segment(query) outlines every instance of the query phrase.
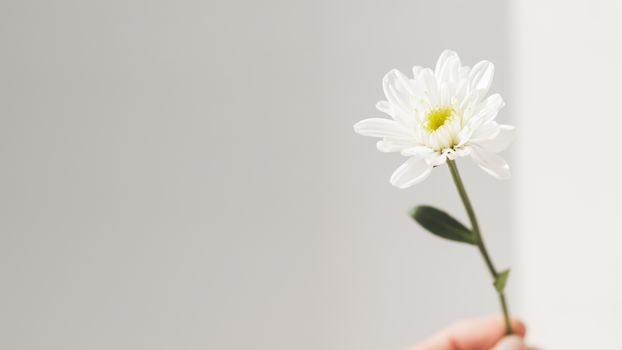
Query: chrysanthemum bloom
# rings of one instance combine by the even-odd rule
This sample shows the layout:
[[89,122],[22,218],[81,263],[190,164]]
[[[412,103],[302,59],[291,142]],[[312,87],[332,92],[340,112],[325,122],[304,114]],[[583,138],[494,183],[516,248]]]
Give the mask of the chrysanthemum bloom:
[[393,70],[386,74],[383,80],[383,88],[387,100],[378,102],[376,108],[392,118],[372,118],[363,120],[354,125],[355,132],[362,135],[383,138],[376,145],[381,152],[398,152],[410,158],[394,172],[390,180],[393,185],[400,188],[406,188],[427,178],[433,168],[457,157],[469,155],[484,170],[498,179],[505,179],[510,177],[509,167],[504,159],[496,154],[506,148],[514,137],[514,127],[507,125],[500,125],[494,120],[504,103],[499,93],[487,96],[494,74],[494,65],[487,61],[481,61],[472,68],[462,66],[459,56],[453,51],[446,50],[441,54],[434,70],[415,66],[413,70],[414,77],[410,79],[398,70]]

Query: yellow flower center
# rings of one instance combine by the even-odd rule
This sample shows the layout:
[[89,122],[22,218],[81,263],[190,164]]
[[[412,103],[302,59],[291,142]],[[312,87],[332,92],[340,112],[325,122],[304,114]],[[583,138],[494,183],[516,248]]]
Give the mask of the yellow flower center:
[[430,111],[427,115],[426,129],[430,132],[434,132],[435,131],[446,123],[452,116],[454,112],[453,108],[447,107],[442,108],[437,108]]

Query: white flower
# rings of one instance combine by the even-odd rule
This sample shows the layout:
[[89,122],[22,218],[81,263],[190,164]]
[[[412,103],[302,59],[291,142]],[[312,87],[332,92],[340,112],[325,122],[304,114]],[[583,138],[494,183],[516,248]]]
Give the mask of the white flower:
[[410,79],[398,70],[393,70],[386,74],[383,80],[383,88],[387,101],[379,101],[375,107],[392,118],[372,118],[363,120],[354,125],[355,132],[362,135],[383,138],[376,145],[381,152],[398,152],[410,158],[396,170],[391,177],[391,183],[396,187],[405,188],[424,180],[431,172],[432,168],[460,156],[470,155],[481,168],[496,178],[505,179],[510,177],[509,167],[504,159],[496,154],[506,148],[512,141],[514,134],[514,126],[500,125],[494,120],[504,103],[499,93],[486,97],[494,75],[494,65],[487,61],[481,61],[472,68],[462,66],[458,54],[446,49],[439,58],[435,70],[415,66],[413,70],[414,78]]

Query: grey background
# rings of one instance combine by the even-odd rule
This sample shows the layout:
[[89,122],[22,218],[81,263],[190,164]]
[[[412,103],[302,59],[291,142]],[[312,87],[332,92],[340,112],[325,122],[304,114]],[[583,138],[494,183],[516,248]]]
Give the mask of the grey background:
[[[455,49],[469,66],[485,58],[496,63],[497,73],[493,90],[508,96],[507,14],[505,1],[125,1],[1,1],[0,9],[0,349],[395,349],[405,347],[453,320],[499,311],[483,262],[473,249],[428,236],[405,215],[414,204],[436,204],[465,219],[446,167],[437,169],[426,183],[408,190],[393,189],[387,181],[403,157],[376,152],[374,140],[354,135],[351,124],[375,114],[374,103],[382,98],[381,77],[393,67],[409,73],[413,64],[432,66],[443,48]],[[464,160],[461,167],[498,266],[511,263],[509,244],[512,224],[510,182],[498,182]],[[499,120],[509,122],[510,104]]]

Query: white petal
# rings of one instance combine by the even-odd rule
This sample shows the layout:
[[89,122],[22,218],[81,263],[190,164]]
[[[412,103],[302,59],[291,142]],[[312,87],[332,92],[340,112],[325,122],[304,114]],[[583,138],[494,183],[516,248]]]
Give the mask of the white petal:
[[470,72],[469,78],[470,82],[470,90],[481,90],[487,92],[492,82],[494,75],[494,66],[491,62],[485,61],[480,61],[474,66]]
[[495,109],[499,110],[505,106],[505,101],[504,103],[503,99],[500,94],[493,94],[489,96],[477,107],[481,110],[482,109]]
[[465,97],[463,98],[459,108],[462,110],[465,110],[465,114],[468,111],[470,116],[473,112],[473,111],[478,105],[482,96],[482,95],[481,91],[476,90],[468,92],[468,94],[465,93]]
[[437,62],[435,70],[435,75],[438,82],[454,82],[458,80],[461,66],[460,58],[456,52],[449,50],[445,50],[440,56]]
[[457,53],[451,50],[444,50],[439,57],[436,64],[435,69],[435,73],[439,73],[448,61],[458,56]]
[[406,92],[411,95],[415,94],[414,93],[412,84],[411,80],[400,71],[398,70],[394,70],[396,81],[397,86],[401,88]]
[[432,156],[431,156],[429,160],[433,166],[438,166],[446,163],[448,156],[446,152],[444,152],[440,154],[436,153]]
[[469,146],[464,146],[466,147],[456,148],[455,152],[457,157],[458,156],[461,157],[469,155],[471,152],[471,147]]
[[487,141],[495,138],[500,132],[500,127],[495,121],[491,121],[481,125],[474,131],[469,140],[469,142],[478,143],[483,141]]
[[390,139],[385,139],[378,141],[376,146],[379,151],[388,153],[391,152],[400,152],[405,149],[413,147],[411,141]]
[[423,93],[427,95],[429,102],[432,106],[438,106],[440,102],[439,97],[438,84],[433,72],[430,68],[425,68],[420,72],[419,77],[420,80],[418,81],[423,89]]
[[420,73],[424,68],[420,66],[413,66],[412,70],[413,74],[413,78],[416,79]]
[[408,157],[414,156],[417,155],[422,157],[426,157],[430,155],[432,153],[434,153],[434,151],[428,147],[424,146],[410,146],[412,147],[405,148],[401,150],[401,155]]
[[508,164],[506,162],[502,157],[494,153],[488,151],[478,146],[474,146],[470,148],[472,149],[471,156],[478,166],[488,173],[494,177],[498,179],[509,179],[511,176]]
[[[453,95],[451,98],[451,104],[455,106],[462,106],[467,98],[467,94],[468,80],[462,79],[457,82],[453,84]],[[463,107],[459,109],[464,110]]]
[[441,83],[439,86],[439,101],[441,105],[448,105],[451,103],[451,99],[454,95],[454,91],[452,89],[452,84],[450,83]]
[[487,150],[491,152],[497,153],[502,151],[508,147],[513,141],[515,137],[515,127],[508,125],[499,125],[500,131],[498,135],[494,139],[478,143],[480,146]]
[[395,112],[392,105],[387,101],[379,101],[378,103],[377,101],[376,107],[378,110],[392,117],[394,117],[393,116]]
[[382,118],[369,118],[359,122],[354,125],[354,131],[360,135],[374,137],[389,137],[401,139],[413,138],[413,133],[409,131],[395,121],[390,119]]
[[474,129],[468,125],[461,130],[459,132],[457,136],[458,141],[458,145],[456,146],[460,147],[466,144],[470,139],[474,131]]
[[404,82],[405,76],[399,71],[394,69],[386,74],[383,79],[383,90],[388,101],[393,107],[393,112],[392,117],[404,125],[409,126],[414,125],[414,119],[413,106],[410,105],[410,93],[405,84],[410,84],[410,82]]
[[424,180],[424,179],[428,177],[432,169],[432,165],[428,163],[425,159],[416,156],[410,158],[397,169],[392,175],[390,180],[391,184],[399,188],[406,188]]
[[393,69],[386,74],[383,79],[383,88],[385,95],[390,103],[399,107],[406,111],[410,108],[408,101],[408,91],[404,88],[400,78],[403,74],[397,70]]
[[499,94],[493,94],[481,103],[472,111],[465,111],[464,120],[467,124],[466,125],[474,131],[476,129],[481,125],[485,123],[489,122],[495,119],[500,109],[504,107],[505,103],[502,98]]
[[470,73],[471,68],[468,66],[461,66],[459,74],[460,74],[460,79],[463,80],[468,80],[468,77]]

